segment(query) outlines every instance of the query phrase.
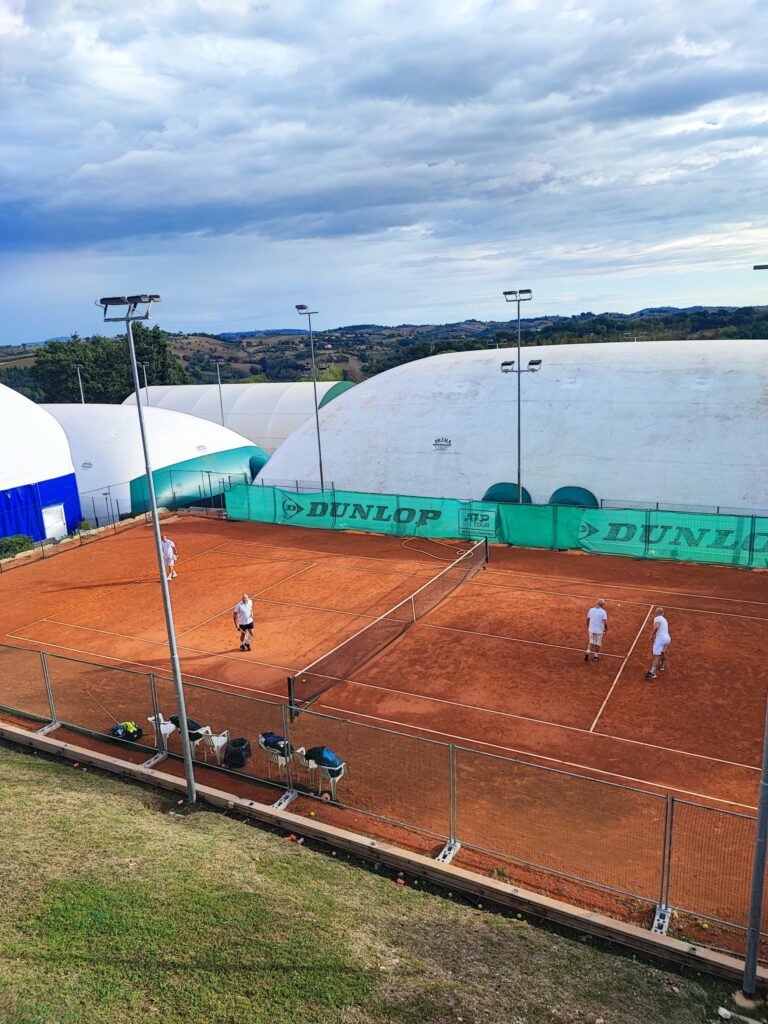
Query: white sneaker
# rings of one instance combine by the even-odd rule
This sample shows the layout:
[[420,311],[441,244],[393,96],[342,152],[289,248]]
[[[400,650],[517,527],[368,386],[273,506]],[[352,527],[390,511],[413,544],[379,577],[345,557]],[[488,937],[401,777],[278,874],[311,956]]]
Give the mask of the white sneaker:
[[177,577],[177,573],[173,571],[170,577],[171,579]]

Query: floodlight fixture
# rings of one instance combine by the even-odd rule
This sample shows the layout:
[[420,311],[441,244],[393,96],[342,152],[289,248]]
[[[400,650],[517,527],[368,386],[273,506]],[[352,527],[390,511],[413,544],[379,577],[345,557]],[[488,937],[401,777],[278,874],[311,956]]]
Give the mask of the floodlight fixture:
[[514,359],[509,361],[505,361],[500,364],[501,372],[506,373],[514,372],[515,364]]
[[320,428],[319,419],[319,410],[317,392],[317,375],[312,324],[312,316],[317,314],[318,311],[311,311],[307,305],[303,304],[296,304],[295,307],[299,315],[307,316],[308,322],[311,357],[314,401],[318,454],[318,460],[321,491],[325,491]]
[[760,265],[755,265],[753,266],[753,270],[768,270],[768,264],[758,264]]
[[531,359],[528,363],[527,369],[531,372],[536,372],[541,369],[542,361],[541,359]]
[[[96,305],[103,308],[103,322],[114,322],[136,320],[146,320],[151,319],[152,304],[162,300],[158,294],[136,294],[138,295],[104,297],[96,301]],[[112,316],[108,315],[111,309],[125,308],[126,312],[119,316]],[[143,313],[138,314],[137,309],[141,306],[146,308]]]

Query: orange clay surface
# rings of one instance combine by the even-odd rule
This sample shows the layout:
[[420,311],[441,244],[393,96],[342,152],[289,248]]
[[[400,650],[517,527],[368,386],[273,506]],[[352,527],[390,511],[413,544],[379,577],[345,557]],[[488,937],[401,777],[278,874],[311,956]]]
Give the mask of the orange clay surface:
[[[744,814],[754,814],[768,681],[768,575],[735,569],[492,547],[490,564],[346,682],[326,692],[311,709],[358,723],[357,732],[319,717],[299,715],[294,742],[323,743],[344,753],[355,786],[355,760],[385,763],[397,743],[414,790],[409,814],[389,812],[383,792],[362,794],[359,774],[355,806],[442,836],[448,824],[446,747],[422,744],[416,755],[406,739],[388,740],[363,724],[457,745],[457,823],[479,849],[503,850],[520,859],[541,864],[540,848],[564,847],[547,867],[616,887],[613,867],[621,862],[627,878],[618,888],[654,900],[664,793],[733,812],[733,828],[721,843],[723,862],[746,856],[752,838]],[[282,727],[281,711],[234,695],[284,703],[287,677],[338,644],[435,575],[467,545],[184,517],[163,523],[179,549],[178,577],[170,583],[183,677],[204,687],[188,693],[188,715],[236,735]],[[116,718],[152,715],[145,679],[124,670],[171,674],[151,529],[141,525],[0,574],[0,641],[48,652],[59,719],[104,731],[102,704]],[[46,716],[47,703],[36,672],[19,669],[0,678],[0,703]],[[668,670],[654,682],[643,679],[650,662],[651,622],[656,604],[664,605],[672,634]],[[610,624],[600,663],[583,663],[587,610],[598,596],[605,598]],[[244,591],[254,599],[254,652],[241,653],[231,609]],[[639,789],[637,793],[603,787],[604,800],[588,782],[519,765],[513,774],[503,756]],[[679,826],[678,859],[715,825],[692,809],[690,827]],[[732,918],[732,885],[710,895],[711,915]],[[573,809],[573,836],[591,832],[590,842],[563,843],[563,805]],[[171,683],[158,682],[162,711],[173,713]],[[62,658],[91,660],[123,671],[107,674]],[[741,864],[735,884],[740,906],[747,877]],[[403,773],[390,779],[401,803]],[[606,863],[605,872],[594,864],[598,846]],[[678,906],[697,899],[682,894]]]

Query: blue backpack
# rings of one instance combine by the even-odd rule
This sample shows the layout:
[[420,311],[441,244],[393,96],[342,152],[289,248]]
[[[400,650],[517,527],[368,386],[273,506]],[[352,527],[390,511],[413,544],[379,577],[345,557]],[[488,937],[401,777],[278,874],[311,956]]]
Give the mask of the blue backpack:
[[317,746],[307,750],[305,756],[307,760],[312,760],[317,764],[331,769],[340,768],[343,762],[337,755],[328,748],[324,746]]

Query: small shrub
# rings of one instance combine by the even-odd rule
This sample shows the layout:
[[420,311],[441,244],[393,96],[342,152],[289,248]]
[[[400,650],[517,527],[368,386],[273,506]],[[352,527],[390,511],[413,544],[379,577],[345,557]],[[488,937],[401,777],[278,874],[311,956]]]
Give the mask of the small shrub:
[[91,521],[89,519],[85,518],[78,523],[78,530],[82,532],[91,531],[92,527]]
[[34,541],[31,536],[20,534],[0,538],[0,559],[11,557],[34,547]]

